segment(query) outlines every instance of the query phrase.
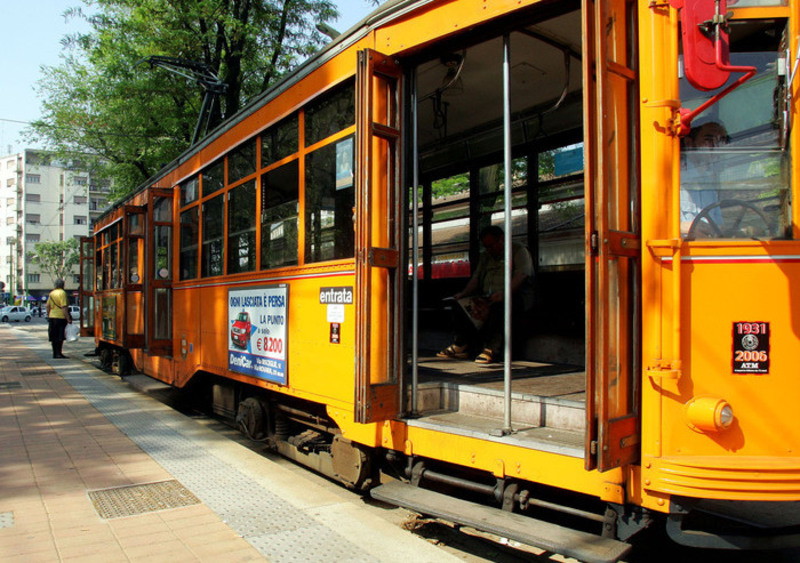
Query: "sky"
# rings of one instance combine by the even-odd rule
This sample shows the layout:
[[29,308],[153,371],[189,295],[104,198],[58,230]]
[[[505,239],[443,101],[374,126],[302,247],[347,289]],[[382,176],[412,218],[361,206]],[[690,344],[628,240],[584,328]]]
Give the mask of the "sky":
[[[3,2],[3,36],[4,52],[0,62],[0,155],[12,154],[27,148],[38,148],[22,139],[21,133],[27,123],[40,117],[40,102],[34,88],[40,76],[41,65],[55,66],[59,63],[59,55],[62,51],[61,41],[64,36],[87,29],[78,19],[66,20],[63,15],[68,8],[83,5],[79,0],[25,0]],[[341,0],[336,2],[340,15],[339,20],[330,24],[339,31],[344,32],[374,9],[373,5],[366,0]]]

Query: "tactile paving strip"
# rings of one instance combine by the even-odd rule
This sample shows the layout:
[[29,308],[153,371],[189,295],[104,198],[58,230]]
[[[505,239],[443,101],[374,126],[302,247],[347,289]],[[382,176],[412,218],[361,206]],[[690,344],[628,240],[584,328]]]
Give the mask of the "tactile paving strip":
[[0,528],[10,528],[14,526],[14,516],[13,512],[4,512],[0,514]]
[[194,505],[201,503],[192,493],[176,480],[90,491],[87,493],[101,518],[110,519]]
[[85,397],[98,410],[241,536],[273,563],[284,563],[313,561],[317,563],[346,561],[356,563],[370,563],[378,561],[375,557],[324,524],[263,487],[231,465],[216,457],[189,436],[185,436],[167,423],[172,413],[163,416],[149,412],[143,412],[114,384],[92,376],[81,370],[68,368],[59,371],[60,375]]

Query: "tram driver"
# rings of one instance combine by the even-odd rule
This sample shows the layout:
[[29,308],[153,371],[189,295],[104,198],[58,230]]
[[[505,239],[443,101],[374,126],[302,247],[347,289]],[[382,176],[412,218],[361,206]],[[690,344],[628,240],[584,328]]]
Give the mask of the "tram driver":
[[[720,153],[715,154],[715,149],[726,146],[730,140],[727,131],[723,125],[715,121],[706,121],[693,126],[689,134],[682,140],[681,157],[680,207],[681,221],[681,233],[686,235],[696,218],[703,209],[720,201],[721,173]],[[701,218],[695,229],[697,235],[714,235],[709,220],[719,226],[723,221],[720,206],[709,209],[708,219]]]
[[[483,349],[474,360],[479,364],[495,363],[501,357],[504,343],[504,232],[500,227],[491,225],[480,231],[480,242],[484,249],[472,276],[462,291],[454,294],[450,300],[454,331],[454,342],[437,354],[439,358],[460,359],[468,358],[470,348]],[[516,324],[514,320],[522,317],[533,308],[533,265],[531,256],[526,247],[518,243],[512,243],[512,325]]]

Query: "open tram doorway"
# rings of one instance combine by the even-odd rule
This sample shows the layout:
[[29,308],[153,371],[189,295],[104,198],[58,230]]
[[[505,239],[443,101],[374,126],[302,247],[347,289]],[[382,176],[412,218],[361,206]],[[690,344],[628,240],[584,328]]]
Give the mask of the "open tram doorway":
[[[408,194],[408,281],[407,349],[410,362],[404,394],[410,424],[511,441],[522,446],[587,458],[587,468],[597,464],[585,454],[598,444],[592,414],[602,402],[595,395],[598,380],[592,369],[587,376],[587,361],[608,361],[608,351],[631,353],[628,344],[638,329],[632,325],[611,327],[627,342],[605,342],[603,352],[592,346],[592,315],[596,273],[587,252],[587,217],[597,217],[587,195],[592,172],[589,167],[586,128],[586,100],[595,98],[584,91],[587,52],[584,17],[577,2],[542,8],[527,22],[436,47],[413,66],[410,80],[412,145],[408,150],[411,184],[419,187]],[[513,241],[528,248],[533,264],[533,306],[512,323],[510,378],[502,356],[488,365],[474,362],[486,343],[473,341],[464,358],[444,358],[436,355],[453,342],[453,328],[446,300],[465,287],[481,255],[480,233],[491,224],[510,230]],[[630,383],[633,364],[627,357],[614,361],[627,363],[624,384],[618,376],[611,384],[626,397],[604,413],[605,421],[635,411],[635,390]],[[615,310],[612,316],[634,319],[635,292],[624,292],[625,311]],[[634,283],[636,272],[625,265],[625,284]],[[511,432],[503,425],[510,408]],[[507,219],[507,195],[510,191],[511,213]],[[632,200],[636,190],[625,190],[624,196]],[[623,204],[634,215],[635,202]]]

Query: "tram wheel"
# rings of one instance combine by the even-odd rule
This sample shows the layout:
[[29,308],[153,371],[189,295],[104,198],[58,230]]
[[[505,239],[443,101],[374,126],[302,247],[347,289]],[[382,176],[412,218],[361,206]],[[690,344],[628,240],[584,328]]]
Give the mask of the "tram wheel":
[[134,369],[134,365],[131,356],[126,352],[120,352],[118,359],[118,369],[120,377],[131,375]]
[[236,421],[237,425],[241,430],[249,439],[257,441],[263,441],[269,438],[268,418],[268,410],[265,404],[255,397],[249,397],[240,402],[237,410]]
[[113,362],[113,351],[108,348],[104,348],[100,350],[100,368],[104,371],[109,372],[112,370]]

